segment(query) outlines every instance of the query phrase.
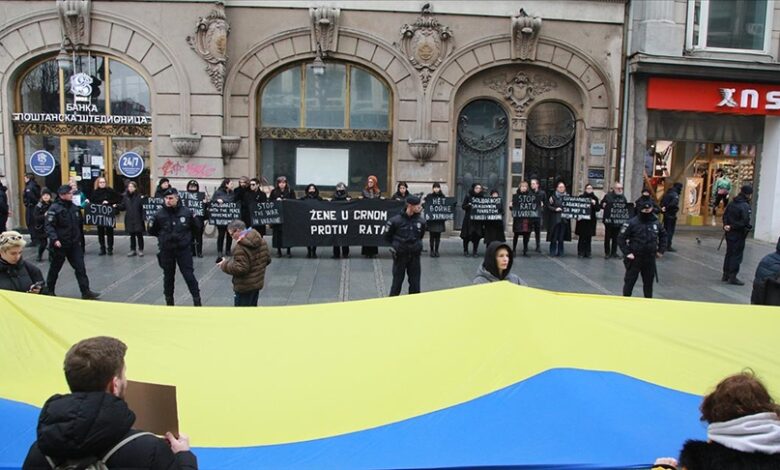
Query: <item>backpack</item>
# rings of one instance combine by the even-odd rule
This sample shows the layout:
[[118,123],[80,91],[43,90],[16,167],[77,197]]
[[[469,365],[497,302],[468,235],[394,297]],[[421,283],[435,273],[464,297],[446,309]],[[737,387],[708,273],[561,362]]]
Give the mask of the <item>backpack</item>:
[[77,459],[68,459],[57,465],[49,456],[44,456],[53,470],[109,470],[107,463],[110,458],[122,447],[132,441],[144,435],[155,435],[149,432],[139,432],[128,437],[121,441],[112,448],[101,458],[93,456]]

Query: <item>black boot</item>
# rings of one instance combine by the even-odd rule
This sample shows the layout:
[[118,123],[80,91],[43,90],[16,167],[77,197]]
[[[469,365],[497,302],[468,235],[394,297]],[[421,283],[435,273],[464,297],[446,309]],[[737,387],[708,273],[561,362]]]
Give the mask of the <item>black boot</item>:
[[725,271],[722,275],[722,282],[727,282],[729,280],[729,276]]
[[174,306],[174,297],[172,296],[165,296],[165,301],[167,306]]
[[99,252],[99,256],[103,256],[106,255],[106,251],[105,247],[101,247]]
[[107,251],[107,253],[109,256],[113,256],[113,247],[109,247]]
[[736,276],[736,274],[732,274],[729,278],[728,280],[728,284],[741,286],[745,284],[743,281],[739,280]]
[[90,290],[86,290],[88,291],[82,293],[82,299],[87,300],[95,300],[99,298],[101,294]]
[[193,297],[193,305],[198,307],[202,306],[201,299],[200,297]]

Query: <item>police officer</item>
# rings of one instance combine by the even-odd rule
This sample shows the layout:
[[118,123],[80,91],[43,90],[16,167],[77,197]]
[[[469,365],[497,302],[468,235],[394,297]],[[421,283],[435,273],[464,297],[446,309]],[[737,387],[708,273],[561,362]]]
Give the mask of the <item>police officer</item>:
[[192,249],[193,239],[197,229],[192,211],[181,204],[177,190],[169,187],[164,193],[164,205],[156,214],[149,229],[150,235],[158,237],[158,263],[163,270],[164,278],[164,297],[167,305],[174,305],[174,290],[176,267],[177,263],[192,296],[194,306],[201,306],[199,286],[194,274]]
[[665,194],[661,201],[661,211],[663,214],[663,224],[667,234],[667,247],[666,251],[671,252],[677,251],[672,246],[673,237],[676,229],[677,217],[679,209],[680,195],[682,191],[682,184],[677,181]]
[[724,260],[722,281],[735,285],[745,285],[737,277],[743,257],[745,243],[748,233],[752,228],[750,200],[754,189],[749,185],[743,185],[739,194],[726,206],[723,216],[723,226],[727,246],[726,255]]
[[644,296],[652,299],[654,277],[656,277],[656,258],[660,258],[665,251],[667,245],[666,232],[654,213],[654,203],[650,200],[645,200],[640,203],[638,214],[623,225],[618,236],[618,243],[624,255],[624,262],[626,269],[623,290],[623,296],[631,296],[636,282],[640,274],[642,276]]
[[89,283],[84,262],[84,253],[81,244],[83,221],[82,223],[80,208],[72,203],[72,188],[68,185],[63,185],[58,190],[58,200],[51,205],[46,214],[44,227],[51,246],[52,259],[47,278],[47,283],[50,294],[55,296],[55,288],[59,273],[66,259],[74,270],[81,293],[83,299],[91,300],[96,299],[101,295],[90,289]]
[[405,199],[406,204],[403,212],[389,219],[386,225],[386,230],[384,234],[385,239],[392,244],[393,252],[393,278],[390,296],[398,296],[406,273],[409,277],[409,294],[420,293],[420,278],[421,274],[420,257],[422,250],[422,240],[425,230],[425,222],[420,213],[422,208],[420,198],[411,194]]

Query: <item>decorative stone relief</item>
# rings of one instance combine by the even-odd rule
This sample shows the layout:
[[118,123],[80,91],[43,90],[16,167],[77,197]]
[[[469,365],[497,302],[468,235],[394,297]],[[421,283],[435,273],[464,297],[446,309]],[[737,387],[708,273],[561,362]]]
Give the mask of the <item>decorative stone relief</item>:
[[189,134],[185,135],[171,135],[170,138],[175,151],[186,160],[196,153],[199,148],[201,140],[201,136],[198,134]]
[[523,72],[520,72],[508,78],[504,74],[485,80],[483,83],[492,89],[500,93],[509,103],[515,111],[515,115],[521,115],[535,98],[557,87],[557,82],[536,75],[532,78]]
[[340,8],[326,7],[322,7],[312,8],[309,10],[312,22],[311,29],[311,36],[312,50],[317,51],[318,43],[322,52],[325,53],[332,51],[336,51],[338,46],[338,39]]
[[426,3],[422,9],[421,15],[413,25],[406,24],[402,26],[400,48],[414,68],[418,70],[424,89],[426,89],[433,73],[448,55],[449,49],[449,43],[453,36],[449,27],[441,25],[432,15],[430,3]]
[[432,140],[413,139],[409,138],[408,144],[411,155],[423,165],[428,161],[430,161],[436,153],[438,145],[438,141]]
[[241,140],[241,136],[221,136],[221,152],[224,164],[227,164],[232,157],[236,154],[239,148]]
[[207,64],[206,70],[217,90],[222,94],[226,72],[226,63],[228,58],[226,54],[227,40],[230,29],[225,13],[223,1],[217,1],[215,7],[208,16],[199,18],[195,30],[195,35],[186,38],[188,44]]
[[63,46],[70,48],[79,49],[89,46],[91,37],[91,23],[90,18],[91,4],[91,0],[57,0],[57,6],[63,40]]
[[511,43],[512,59],[527,60],[535,60],[539,34],[542,24],[542,19],[539,17],[531,17],[521,8],[517,16],[512,16],[511,27]]

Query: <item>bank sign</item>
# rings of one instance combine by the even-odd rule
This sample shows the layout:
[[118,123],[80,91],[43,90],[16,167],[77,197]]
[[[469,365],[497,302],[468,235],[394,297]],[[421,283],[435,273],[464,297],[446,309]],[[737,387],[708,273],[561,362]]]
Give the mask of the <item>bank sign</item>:
[[771,85],[754,83],[680,79],[651,77],[648,84],[647,101],[647,109],[755,115],[780,115],[780,85]]

